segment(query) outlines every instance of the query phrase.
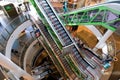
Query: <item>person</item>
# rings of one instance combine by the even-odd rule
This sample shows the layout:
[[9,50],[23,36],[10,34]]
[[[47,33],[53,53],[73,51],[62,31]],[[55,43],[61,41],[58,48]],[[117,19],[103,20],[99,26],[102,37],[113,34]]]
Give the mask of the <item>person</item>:
[[73,0],[73,9],[76,9],[77,5],[77,0]]
[[68,12],[68,1],[66,0],[63,2],[63,7],[64,13]]
[[1,22],[0,21],[0,26],[2,26]]
[[24,78],[22,77],[20,77],[20,80],[24,80]]
[[22,5],[23,4],[19,4],[17,8],[18,9],[18,13],[21,13],[22,11],[21,7]]
[[30,6],[28,1],[27,1],[23,2],[23,3],[25,7],[25,11],[30,11]]
[[103,54],[103,58],[102,63],[103,61],[103,66],[106,70],[107,69],[111,66],[110,62],[114,59],[108,54]]
[[12,53],[16,53],[17,55],[18,51],[14,49],[13,49],[11,51]]

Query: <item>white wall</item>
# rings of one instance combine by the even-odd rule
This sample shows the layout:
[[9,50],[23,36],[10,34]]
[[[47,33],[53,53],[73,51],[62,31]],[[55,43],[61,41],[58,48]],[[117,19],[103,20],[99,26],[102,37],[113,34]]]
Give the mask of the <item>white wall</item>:
[[26,29],[24,28],[30,27],[32,24],[33,23],[29,20],[25,22],[19,26],[18,27],[11,35],[7,43],[5,52],[5,56],[9,58],[10,60],[11,58],[11,50],[13,45],[15,41],[19,36],[20,33],[24,30]]

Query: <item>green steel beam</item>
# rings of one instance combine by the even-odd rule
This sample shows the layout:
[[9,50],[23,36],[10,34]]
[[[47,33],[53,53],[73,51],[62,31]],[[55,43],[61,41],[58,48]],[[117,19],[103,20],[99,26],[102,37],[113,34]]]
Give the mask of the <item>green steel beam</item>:
[[[65,14],[60,15],[60,17],[62,20],[65,26],[66,25],[100,25],[104,27],[113,31],[115,31],[117,28],[118,27],[117,24],[120,24],[120,12],[112,9],[105,6],[98,6],[100,7],[96,7],[92,8],[94,7],[88,9],[82,10],[78,9],[80,10],[73,11]],[[117,17],[110,20],[108,19],[111,14],[115,17]]]

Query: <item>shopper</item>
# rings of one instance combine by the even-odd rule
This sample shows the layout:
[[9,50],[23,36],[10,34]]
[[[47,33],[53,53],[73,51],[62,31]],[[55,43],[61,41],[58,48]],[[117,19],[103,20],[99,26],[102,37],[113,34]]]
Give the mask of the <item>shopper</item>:
[[66,0],[63,2],[63,7],[64,13],[68,12],[68,1]]
[[76,9],[77,5],[77,0],[73,0],[73,9]]
[[23,2],[23,3],[25,7],[25,11],[30,11],[30,5],[28,1],[27,1]]

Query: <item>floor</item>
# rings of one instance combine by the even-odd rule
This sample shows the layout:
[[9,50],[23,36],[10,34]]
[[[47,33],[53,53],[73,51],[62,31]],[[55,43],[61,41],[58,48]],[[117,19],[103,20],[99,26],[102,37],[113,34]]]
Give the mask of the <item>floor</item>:
[[32,32],[33,29],[32,26],[28,27],[25,31],[25,32],[22,33],[22,37],[21,35],[18,39],[17,38],[13,45],[12,49],[18,52],[12,52],[12,56],[13,54],[12,58],[13,62],[14,62],[19,65],[20,65],[20,62],[16,59],[21,58],[19,57],[23,55],[22,54],[27,50],[27,46],[28,48],[29,46],[32,42],[33,40],[34,42],[35,37],[34,32]]

